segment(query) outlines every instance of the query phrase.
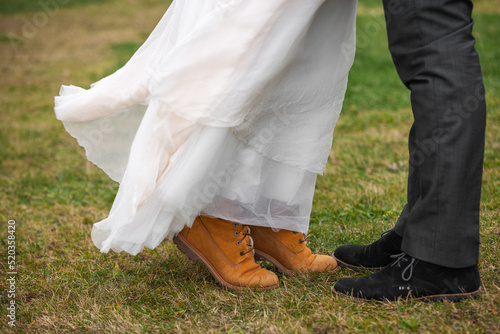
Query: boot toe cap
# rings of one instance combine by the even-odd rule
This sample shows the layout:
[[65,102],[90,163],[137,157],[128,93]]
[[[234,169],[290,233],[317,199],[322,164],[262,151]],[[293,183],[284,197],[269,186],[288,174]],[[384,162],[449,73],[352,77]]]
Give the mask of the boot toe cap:
[[[246,285],[251,288],[272,288],[277,287],[279,283],[279,279],[276,274],[264,268],[260,268],[259,270],[249,277]],[[244,279],[244,277],[241,278]]]
[[342,245],[335,249],[334,253],[332,255],[336,258],[349,263],[354,261],[355,259],[354,260],[352,256],[353,254],[352,245]]
[[337,269],[338,265],[337,261],[333,257],[326,255],[317,255],[312,263],[310,267],[310,270],[316,272],[331,272]]

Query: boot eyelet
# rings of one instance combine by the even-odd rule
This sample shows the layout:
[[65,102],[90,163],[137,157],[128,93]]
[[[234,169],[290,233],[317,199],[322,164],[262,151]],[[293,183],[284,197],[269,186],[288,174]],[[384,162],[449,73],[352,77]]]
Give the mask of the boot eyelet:
[[241,241],[237,240],[239,241],[236,241],[236,245],[239,246],[241,245]]
[[239,224],[235,222],[233,223],[233,227],[237,227]]
[[299,239],[299,244],[301,244],[306,240],[301,239]]
[[291,232],[295,235],[299,232],[294,231]]
[[241,257],[242,256],[246,254],[242,251],[239,253]]
[[241,233],[239,231],[235,231],[234,234],[236,236],[237,236]]

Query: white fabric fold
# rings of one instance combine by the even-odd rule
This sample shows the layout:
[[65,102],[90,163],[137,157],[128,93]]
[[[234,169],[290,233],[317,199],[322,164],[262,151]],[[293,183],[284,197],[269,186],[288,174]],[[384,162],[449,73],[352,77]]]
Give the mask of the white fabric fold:
[[55,98],[55,113],[70,134],[85,148],[88,159],[104,170],[120,186],[109,216],[93,226],[92,239],[101,251],[124,251],[135,255],[145,247],[154,248],[166,237],[175,235],[185,226],[189,226],[197,215],[206,214],[241,223],[307,232],[316,178],[324,169],[331,146],[333,130],[341,109],[349,70],[354,57],[356,0],[175,0],[148,39],[123,68],[94,84],[87,90],[73,86],[62,86],[59,96]]

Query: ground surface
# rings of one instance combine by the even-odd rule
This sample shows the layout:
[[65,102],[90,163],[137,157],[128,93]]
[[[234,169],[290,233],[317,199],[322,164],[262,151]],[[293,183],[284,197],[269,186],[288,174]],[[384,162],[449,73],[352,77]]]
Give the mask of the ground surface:
[[[118,187],[104,173],[86,161],[84,152],[53,115],[53,99],[62,83],[85,87],[121,66],[148,35],[168,6],[165,0],[51,1],[2,1],[0,5],[0,205],[1,331],[9,331],[5,309],[10,301],[3,273],[7,272],[7,220],[16,220],[17,279],[15,300],[18,306],[15,333],[96,332],[103,333],[198,332],[317,333],[340,332],[496,332],[500,326],[500,225],[500,36],[500,3],[496,1],[476,1],[475,33],[483,67],[489,109],[481,213],[481,247],[480,264],[484,293],[477,299],[456,304],[403,301],[392,303],[360,301],[330,294],[330,288],[339,277],[364,274],[342,270],[332,275],[311,275],[282,279],[279,290],[234,292],[221,289],[203,266],[189,262],[168,240],[158,247],[135,256],[124,254],[102,254],[93,246],[89,235],[93,223],[106,217]],[[310,232],[311,249],[326,254],[343,243],[367,243],[392,226],[405,201],[407,162],[406,139],[412,120],[408,93],[397,77],[387,50],[382,12],[378,0],[361,1],[358,13],[358,48],[343,111],[335,132],[332,154],[324,175],[318,179]]]

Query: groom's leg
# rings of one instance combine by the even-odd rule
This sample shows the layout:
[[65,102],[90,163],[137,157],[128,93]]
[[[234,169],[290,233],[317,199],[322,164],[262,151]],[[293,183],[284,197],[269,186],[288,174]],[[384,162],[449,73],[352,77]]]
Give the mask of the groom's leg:
[[402,80],[411,91],[411,98],[414,120],[409,142],[410,154],[410,170],[408,186],[408,202],[395,228],[396,232],[403,237],[402,250],[411,256],[424,261],[448,267],[459,268],[477,264],[479,244],[479,207],[483,159],[486,110],[481,72],[478,56],[474,46],[475,41],[471,32],[473,23],[471,17],[472,5],[470,1],[417,0],[411,1],[384,0],[390,49],[395,65]]
[[456,1],[384,0],[390,49],[395,65],[402,80],[411,91],[411,100],[415,121],[410,132],[409,141],[410,156],[407,197],[407,202],[393,232],[404,237],[402,245],[394,235],[389,234],[368,247],[341,246],[334,253],[340,263],[353,266],[378,267],[389,264],[392,255],[401,250],[418,259],[449,267],[464,267],[476,264],[478,259],[479,233],[479,205],[484,145],[485,115],[484,92],[479,62],[472,35],[471,2],[464,0]]
[[[484,142],[486,111],[480,66],[472,35],[471,2],[464,0],[384,0],[390,50],[401,79],[410,90],[414,122],[409,138],[410,168],[408,183],[408,201],[394,229],[369,246],[340,246],[334,254],[346,255],[348,248],[355,254],[348,256],[364,266],[370,266],[366,259],[384,260],[397,257],[395,261],[374,274],[365,277],[340,279],[333,288],[333,292],[371,299],[396,299],[409,296],[430,299],[443,299],[456,300],[477,295],[480,290],[480,280],[478,268],[479,232],[479,208]],[[396,256],[395,250],[388,247],[396,243],[398,234],[404,237],[399,249],[404,252]]]
[[[407,204],[405,205],[395,226],[393,229],[399,236],[403,236],[405,232],[406,225],[410,212],[420,196],[419,175],[418,166],[413,166],[410,162],[409,167],[407,187]],[[410,152],[414,151],[416,147],[416,134],[415,125],[413,125],[410,130],[408,142],[408,147]]]

